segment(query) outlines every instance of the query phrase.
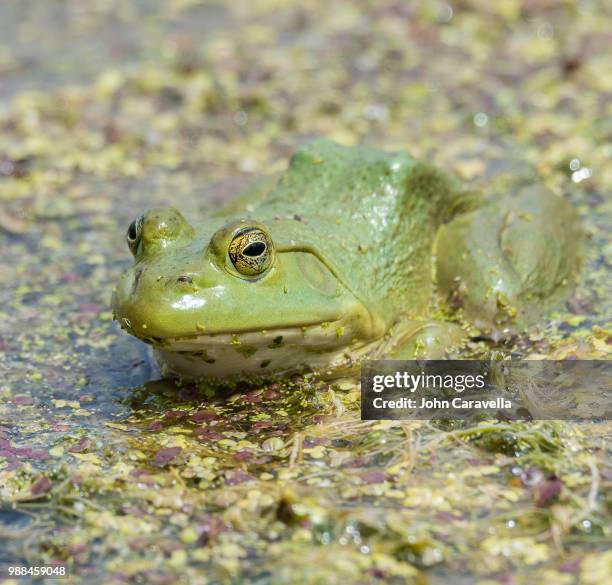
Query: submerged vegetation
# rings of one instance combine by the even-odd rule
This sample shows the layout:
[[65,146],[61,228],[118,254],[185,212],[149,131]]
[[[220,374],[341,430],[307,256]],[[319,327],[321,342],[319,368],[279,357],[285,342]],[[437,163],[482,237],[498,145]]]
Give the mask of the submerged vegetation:
[[581,283],[571,298],[539,328],[496,348],[475,340],[465,354],[485,356],[492,351],[535,358],[610,359],[612,167],[610,5],[602,1],[348,2],[257,0],[248,3],[96,0],[88,3],[9,0],[0,7],[0,238],[3,252],[0,261],[0,563],[67,561],[75,579],[90,583],[356,583],[603,584],[612,572],[609,423],[487,421],[453,428],[423,421],[360,422],[359,389],[353,379],[324,383],[309,375],[260,386],[224,390],[158,380],[141,345],[121,332],[110,317],[110,289],[130,259],[123,236],[132,218],[146,208],[173,203],[194,218],[231,196],[252,175],[277,171],[289,152],[315,134],[349,144],[362,142],[403,149],[452,171],[478,188],[538,179],[576,204],[591,235]]

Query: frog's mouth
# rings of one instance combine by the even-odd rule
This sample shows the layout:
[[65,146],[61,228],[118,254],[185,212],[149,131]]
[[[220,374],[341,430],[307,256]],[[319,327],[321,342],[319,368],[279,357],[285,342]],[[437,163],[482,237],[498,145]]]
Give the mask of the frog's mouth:
[[186,378],[237,378],[309,369],[326,371],[352,362],[368,351],[373,342],[357,335],[349,319],[340,319],[333,322],[317,323],[296,327],[282,327],[266,330],[203,334],[186,337],[167,338],[160,344],[154,344],[155,353],[164,373],[179,375]]
[[298,344],[302,347],[312,349],[345,346],[358,334],[350,318],[341,318],[335,321],[315,322],[298,325],[271,327],[267,329],[252,329],[236,330],[229,332],[205,332],[182,336],[157,338],[138,335],[140,339],[158,348],[170,351],[185,352],[197,351],[205,347],[215,347],[228,346],[236,348],[242,347],[275,349],[285,347],[289,344]]

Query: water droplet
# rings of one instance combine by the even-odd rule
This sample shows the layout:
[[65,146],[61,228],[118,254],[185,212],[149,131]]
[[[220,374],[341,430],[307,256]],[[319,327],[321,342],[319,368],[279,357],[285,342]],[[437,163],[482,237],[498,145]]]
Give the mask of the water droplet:
[[477,112],[474,116],[473,120],[475,125],[479,127],[483,127],[487,125],[488,123],[488,117],[485,113],[481,112]]
[[569,167],[571,171],[575,171],[579,169],[581,165],[581,163],[579,159],[575,158],[571,160],[569,164]]
[[442,23],[448,23],[453,17],[454,12],[452,7],[448,3],[439,8],[438,15],[438,21]]
[[584,180],[588,179],[592,176],[592,172],[590,168],[586,167],[580,169],[573,172],[571,176],[573,182],[578,183]]

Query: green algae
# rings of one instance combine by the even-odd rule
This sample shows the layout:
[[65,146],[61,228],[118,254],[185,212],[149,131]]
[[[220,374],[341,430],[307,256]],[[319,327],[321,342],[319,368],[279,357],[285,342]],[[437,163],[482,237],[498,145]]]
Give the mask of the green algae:
[[[377,583],[604,583],[610,567],[609,424],[482,422],[466,428],[442,429],[426,422],[360,422],[359,391],[350,379],[327,385],[310,376],[232,389],[197,387],[158,380],[143,347],[117,329],[108,310],[111,288],[129,259],[123,236],[130,221],[145,208],[175,203],[189,216],[207,213],[240,189],[250,175],[277,171],[292,149],[314,135],[409,150],[414,156],[444,166],[478,188],[505,189],[537,179],[574,201],[591,235],[581,282],[571,299],[538,328],[497,349],[475,340],[462,350],[464,356],[490,356],[492,351],[536,358],[610,359],[611,227],[610,108],[609,7],[605,2],[468,2],[452,3],[258,1],[233,5],[187,1],[123,3],[97,0],[81,10],[71,1],[50,10],[47,3],[9,1],[2,8],[0,112],[0,322],[0,536],[2,553],[31,562],[67,560],[76,579],[93,583]],[[89,59],[77,55],[90,42]]]

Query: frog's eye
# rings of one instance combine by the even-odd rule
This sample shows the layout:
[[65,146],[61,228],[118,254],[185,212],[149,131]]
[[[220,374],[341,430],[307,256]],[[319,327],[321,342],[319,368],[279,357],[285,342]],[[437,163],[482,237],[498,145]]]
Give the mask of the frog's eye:
[[258,228],[246,228],[235,235],[230,244],[229,249],[229,256],[232,263],[238,272],[247,276],[256,276],[261,274],[267,270],[272,263],[273,253],[272,243],[268,235],[262,230]]
[[141,215],[132,222],[129,227],[127,231],[126,238],[128,246],[133,255],[135,256],[137,252],[138,246],[140,242],[142,234],[142,228],[144,217],[145,216]]

